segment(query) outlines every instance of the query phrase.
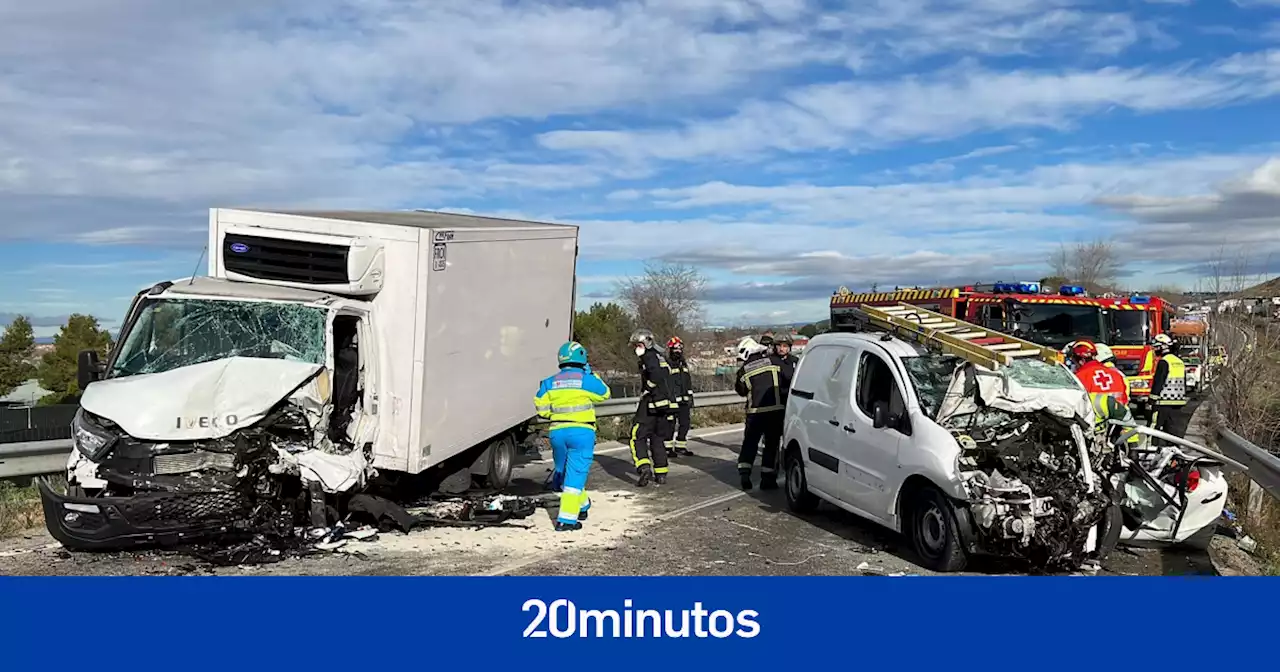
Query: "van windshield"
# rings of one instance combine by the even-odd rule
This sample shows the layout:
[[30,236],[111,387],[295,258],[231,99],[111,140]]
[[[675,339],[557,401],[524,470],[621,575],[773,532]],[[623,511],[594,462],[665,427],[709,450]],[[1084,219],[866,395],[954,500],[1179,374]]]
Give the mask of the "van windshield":
[[107,377],[118,377],[163,372],[182,367],[232,357],[273,358],[316,364],[325,363],[326,312],[322,308],[284,303],[195,299],[151,299],[144,303],[131,329],[123,337],[120,349]]
[[935,417],[950,386],[952,376],[957,366],[963,362],[958,357],[934,354],[924,354],[916,356],[905,357],[901,359],[919,398],[923,411],[931,418]]

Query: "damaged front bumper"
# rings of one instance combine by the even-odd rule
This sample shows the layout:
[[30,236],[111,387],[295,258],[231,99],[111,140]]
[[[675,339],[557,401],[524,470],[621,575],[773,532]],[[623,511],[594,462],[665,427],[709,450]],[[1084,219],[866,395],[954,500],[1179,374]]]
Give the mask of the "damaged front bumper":
[[55,539],[71,550],[117,550],[150,545],[180,545],[212,536],[248,531],[249,502],[243,494],[235,491],[198,493],[140,492],[128,497],[82,497],[58,493],[43,479],[39,485],[46,526]]

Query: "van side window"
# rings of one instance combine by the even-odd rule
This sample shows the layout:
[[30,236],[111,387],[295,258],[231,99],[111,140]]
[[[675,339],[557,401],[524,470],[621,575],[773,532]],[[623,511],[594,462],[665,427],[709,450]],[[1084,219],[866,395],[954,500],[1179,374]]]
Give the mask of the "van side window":
[[[873,411],[876,404],[882,402],[887,404],[890,417],[906,418],[906,410],[904,398],[895,380],[892,370],[883,358],[873,352],[863,352],[858,373],[856,400],[858,408],[869,418],[874,417]],[[897,429],[906,434],[910,434],[910,429],[905,423]]]

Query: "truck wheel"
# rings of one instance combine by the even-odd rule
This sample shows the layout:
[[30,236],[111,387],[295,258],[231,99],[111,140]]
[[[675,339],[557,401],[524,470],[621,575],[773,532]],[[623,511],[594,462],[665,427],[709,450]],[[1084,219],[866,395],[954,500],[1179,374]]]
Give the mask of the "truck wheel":
[[509,434],[496,439],[489,447],[489,457],[488,472],[484,478],[486,487],[495,490],[505,490],[511,482],[516,454],[516,444],[514,438]]
[[797,513],[811,513],[818,507],[819,499],[808,490],[803,461],[798,448],[794,448],[787,451],[785,457],[786,499],[789,509]]
[[906,530],[914,550],[921,559],[922,565],[933,571],[943,573],[963,571],[967,564],[967,558],[959,533],[954,511],[943,493],[933,487],[925,487],[912,494],[908,507],[908,514]]

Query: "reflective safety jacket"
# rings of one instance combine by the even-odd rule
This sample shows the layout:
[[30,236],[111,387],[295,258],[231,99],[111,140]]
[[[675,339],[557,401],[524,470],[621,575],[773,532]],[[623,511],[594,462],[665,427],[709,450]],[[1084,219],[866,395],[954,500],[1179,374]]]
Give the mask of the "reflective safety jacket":
[[[1090,394],[1095,416],[1095,429],[1100,432],[1106,433],[1112,428],[1107,424],[1107,420],[1114,420],[1133,423],[1134,419],[1132,413],[1127,405],[1120,402],[1114,395],[1104,394]],[[1136,433],[1126,441],[1131,446],[1137,446],[1142,440],[1142,435]],[[1124,430],[1118,427],[1114,430],[1119,432]]]
[[655,350],[651,348],[646,350],[639,358],[639,365],[642,388],[642,404],[646,404],[649,410],[667,414],[674,413],[674,400],[677,395],[674,391],[670,366],[666,360]]
[[1109,367],[1093,359],[1087,362],[1076,371],[1076,375],[1092,398],[1098,395],[1107,395],[1115,397],[1117,401],[1126,406],[1130,402],[1127,382],[1124,375],[1117,368]]
[[1185,406],[1187,402],[1186,369],[1184,362],[1177,355],[1169,354],[1163,356],[1156,366],[1151,388],[1151,397],[1157,406]]
[[682,357],[678,359],[670,358],[668,362],[674,404],[680,406],[693,406],[692,376],[686,360]]
[[758,353],[748,358],[737,372],[735,391],[741,396],[746,397],[746,413],[751,414],[785,410],[783,392],[790,387],[790,369],[780,356]]
[[537,415],[550,421],[550,430],[571,427],[596,429],[595,405],[612,397],[608,386],[596,374],[575,366],[565,366],[560,372],[543,380],[534,399]]

